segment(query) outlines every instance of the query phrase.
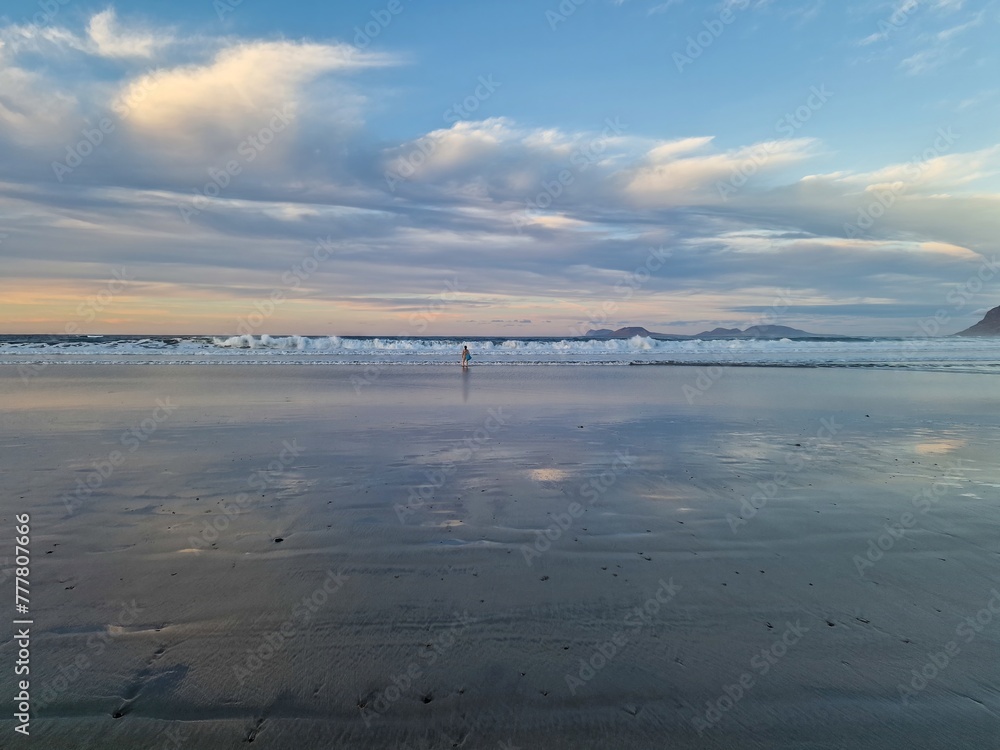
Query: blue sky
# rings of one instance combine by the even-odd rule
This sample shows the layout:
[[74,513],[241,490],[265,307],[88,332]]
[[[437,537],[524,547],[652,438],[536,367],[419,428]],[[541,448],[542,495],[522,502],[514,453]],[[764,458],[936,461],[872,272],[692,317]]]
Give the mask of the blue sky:
[[[582,328],[633,325],[682,332],[771,321],[823,332],[920,335],[920,321],[945,309],[951,331],[964,328],[1000,302],[993,259],[1000,253],[1000,75],[996,0],[906,0],[848,3],[771,0],[602,0],[452,3],[405,0],[332,4],[200,2],[97,4],[42,0],[6,4],[0,23],[0,311],[5,332],[59,332],[72,322],[89,332],[227,333],[257,312],[256,333],[571,335]],[[102,295],[99,313],[80,321],[80,304]],[[130,281],[109,286],[116,273]]]

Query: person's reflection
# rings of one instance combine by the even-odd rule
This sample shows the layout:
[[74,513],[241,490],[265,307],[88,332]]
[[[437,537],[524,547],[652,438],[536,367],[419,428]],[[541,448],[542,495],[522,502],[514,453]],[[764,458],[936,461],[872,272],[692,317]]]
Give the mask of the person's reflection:
[[469,397],[470,369],[468,368],[462,368],[462,396],[463,402],[467,402]]

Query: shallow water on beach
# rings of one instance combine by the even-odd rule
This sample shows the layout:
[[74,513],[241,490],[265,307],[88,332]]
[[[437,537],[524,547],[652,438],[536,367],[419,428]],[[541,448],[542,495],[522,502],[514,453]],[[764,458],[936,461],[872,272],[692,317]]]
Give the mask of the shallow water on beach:
[[[32,513],[35,737],[52,748],[151,746],[241,747],[248,738],[273,749],[305,743],[365,747],[498,747],[783,747],[990,746],[1000,705],[993,666],[1000,630],[990,607],[997,587],[1000,388],[979,375],[839,369],[699,368],[443,367],[50,367],[26,382],[13,367],[0,367],[5,517]],[[944,667],[932,661],[955,641]]]

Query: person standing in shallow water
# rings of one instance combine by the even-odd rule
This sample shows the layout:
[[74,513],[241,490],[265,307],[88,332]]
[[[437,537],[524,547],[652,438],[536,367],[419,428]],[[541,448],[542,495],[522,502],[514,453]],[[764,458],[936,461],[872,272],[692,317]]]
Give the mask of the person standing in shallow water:
[[463,368],[468,368],[471,358],[471,354],[468,349],[467,345],[463,347],[461,355],[461,362]]

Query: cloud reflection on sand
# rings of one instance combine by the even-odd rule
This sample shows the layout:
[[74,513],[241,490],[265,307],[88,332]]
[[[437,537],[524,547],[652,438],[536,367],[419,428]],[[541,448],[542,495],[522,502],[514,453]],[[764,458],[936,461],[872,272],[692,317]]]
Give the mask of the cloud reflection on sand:
[[946,439],[943,438],[917,443],[914,447],[915,452],[920,455],[942,455],[954,452],[965,446],[968,441],[964,439]]
[[536,468],[527,470],[527,474],[532,480],[542,482],[555,482],[567,480],[570,476],[569,472],[561,469],[551,468]]

